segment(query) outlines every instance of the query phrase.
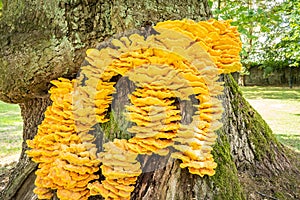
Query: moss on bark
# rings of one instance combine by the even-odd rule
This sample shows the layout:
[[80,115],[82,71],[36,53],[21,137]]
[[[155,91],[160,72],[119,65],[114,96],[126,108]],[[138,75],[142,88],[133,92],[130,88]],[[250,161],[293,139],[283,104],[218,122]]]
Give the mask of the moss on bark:
[[[270,128],[262,118],[250,105],[243,97],[242,94],[234,80],[231,76],[225,76],[225,111],[223,119],[224,127],[223,129],[228,137],[231,148],[231,154],[237,168],[239,176],[238,177],[247,199],[257,199],[265,197],[269,198],[273,198],[277,195],[285,197],[282,199],[295,199],[299,198],[300,192],[299,187],[294,185],[300,185],[299,174],[300,167],[299,162],[295,161],[300,157],[297,153],[287,149],[277,141]],[[231,98],[231,103],[226,101]]]
[[[214,158],[218,165],[216,170],[216,174],[209,178],[215,183],[215,187],[217,187],[217,193],[214,195],[214,199],[222,200],[223,199],[231,199],[240,200],[245,199],[244,193],[239,181],[238,176],[238,172],[235,165],[233,158],[232,159],[230,144],[226,135],[221,129],[218,133],[219,138],[217,144],[215,144],[213,148],[213,152]],[[227,187],[230,185],[234,185],[236,187]]]
[[271,148],[271,143],[275,145],[280,146],[280,145],[276,138],[273,134],[272,131],[268,125],[263,119],[259,113],[255,111],[255,110],[243,97],[242,93],[237,84],[231,75],[227,77],[229,78],[228,85],[230,82],[232,93],[234,94],[234,98],[232,100],[232,104],[233,110],[236,115],[240,115],[242,120],[244,120],[245,125],[244,129],[247,130],[248,138],[254,153],[256,159],[259,161],[265,156],[267,155],[274,159],[273,151]]

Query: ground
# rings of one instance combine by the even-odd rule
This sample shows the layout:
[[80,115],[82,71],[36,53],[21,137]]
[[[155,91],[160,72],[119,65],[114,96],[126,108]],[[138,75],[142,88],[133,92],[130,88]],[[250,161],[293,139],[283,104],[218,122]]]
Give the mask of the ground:
[[287,146],[300,153],[300,88],[295,88],[291,89],[287,87],[240,87],[245,97],[248,101],[262,116],[265,121],[266,121],[273,131],[278,140]]
[[18,105],[8,104],[4,103],[0,101],[0,147],[1,145],[0,152],[0,192],[8,179],[7,175],[9,170],[11,170],[17,162],[19,158],[19,155],[21,151],[22,137],[22,120],[20,112]]

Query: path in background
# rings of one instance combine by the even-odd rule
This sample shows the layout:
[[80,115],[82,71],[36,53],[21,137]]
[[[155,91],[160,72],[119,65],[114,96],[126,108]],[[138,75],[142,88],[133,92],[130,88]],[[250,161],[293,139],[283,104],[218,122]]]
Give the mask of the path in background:
[[278,87],[242,87],[241,89],[245,97],[248,101],[261,115],[269,125],[278,139],[279,141],[297,151],[300,152],[300,88],[294,88],[294,89]]

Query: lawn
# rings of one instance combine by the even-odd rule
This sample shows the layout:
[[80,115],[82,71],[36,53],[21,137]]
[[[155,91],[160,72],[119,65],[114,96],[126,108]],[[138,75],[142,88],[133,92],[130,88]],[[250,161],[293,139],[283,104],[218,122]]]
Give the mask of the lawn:
[[20,112],[20,109],[18,105],[4,103],[4,102],[0,101],[0,142],[1,146],[0,151],[0,159],[9,155],[12,155],[20,153],[22,141],[22,120]]
[[245,97],[254,108],[259,112],[269,125],[278,139],[279,141],[297,151],[300,152],[300,88],[295,88],[291,89],[287,87],[240,87]]

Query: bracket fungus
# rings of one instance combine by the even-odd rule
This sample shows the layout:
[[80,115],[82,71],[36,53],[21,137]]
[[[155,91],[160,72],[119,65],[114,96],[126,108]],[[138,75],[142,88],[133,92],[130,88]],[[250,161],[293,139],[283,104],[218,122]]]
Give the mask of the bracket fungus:
[[75,81],[70,81],[67,79],[61,78],[52,82],[53,86],[50,90],[52,105],[48,107],[45,113],[45,117],[42,123],[38,128],[38,132],[34,139],[27,141],[28,146],[33,149],[27,151],[27,155],[35,162],[39,163],[36,173],[37,177],[35,183],[36,187],[34,191],[37,195],[39,199],[51,199],[54,190],[59,198],[66,200],[82,200],[87,199],[90,195],[87,185],[92,180],[98,179],[100,176],[93,174],[99,170],[99,160],[96,155],[97,149],[95,144],[93,144],[94,136],[87,133],[79,132],[76,128],[74,117],[74,110],[72,94],[74,90],[74,85]]
[[127,141],[125,140],[114,139],[114,141],[103,144],[104,152],[99,153],[99,156],[102,163],[101,167],[102,173],[106,178],[101,184],[97,181],[98,182],[90,183],[88,186],[91,192],[91,195],[96,195],[100,194],[106,199],[130,199],[130,194],[134,189],[134,185],[137,178],[141,173],[141,168],[140,164],[136,159],[138,155],[137,153],[133,152],[128,148]]
[[[51,199],[54,190],[60,199],[86,199],[91,195],[101,195],[106,199],[129,199],[137,179],[142,172],[140,163],[136,160],[138,155],[154,153],[163,156],[169,154],[169,147],[174,147],[171,156],[182,161],[180,168],[188,168],[190,173],[202,176],[206,175],[213,176],[217,165],[214,161],[211,151],[217,137],[215,133],[222,125],[219,121],[223,110],[222,105],[217,96],[222,93],[223,88],[222,83],[218,81],[219,74],[237,71],[241,67],[239,55],[241,44],[236,27],[230,26],[230,21],[220,21],[212,20],[197,22],[190,20],[163,21],[153,27],[149,34],[133,34],[115,39],[98,49],[88,49],[86,60],[78,78],[72,81],[62,78],[52,82],[55,86],[50,89],[52,104],[45,113],[45,119],[39,127],[38,132],[34,139],[26,142],[31,149],[26,152],[38,166],[35,192],[39,199]],[[134,136],[129,139],[117,139],[103,144],[104,151],[99,153],[96,147],[95,138],[90,132],[96,124],[108,122],[107,113],[113,100],[113,95],[116,91],[116,76],[126,77],[135,84],[136,88],[128,97],[130,105],[125,106],[125,117],[134,124],[126,130]],[[178,100],[192,102],[193,112],[189,123],[185,123]],[[105,180],[99,181],[99,176],[95,174],[100,168]]]
[[190,37],[195,41],[200,44],[203,49],[211,56],[211,58],[219,69],[221,70],[220,73],[228,73],[237,71],[241,70],[241,66],[239,53],[240,53],[242,44],[240,40],[238,30],[237,32],[237,27],[230,25],[231,20],[223,21],[219,21],[211,19],[207,21],[202,21],[196,22],[192,20],[178,20],[161,22],[156,25],[156,27],[161,28],[165,28],[178,31]]

